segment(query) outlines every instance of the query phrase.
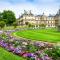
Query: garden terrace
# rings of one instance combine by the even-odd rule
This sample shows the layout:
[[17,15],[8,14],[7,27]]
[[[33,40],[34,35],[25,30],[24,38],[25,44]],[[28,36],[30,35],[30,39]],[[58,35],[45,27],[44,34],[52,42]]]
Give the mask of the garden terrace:
[[[4,48],[11,53],[11,52],[20,56],[21,57],[22,56],[23,58],[26,58],[27,60],[31,60],[34,59],[34,60],[44,60],[45,58],[46,60],[55,60],[58,59],[60,57],[60,53],[58,53],[58,50],[60,52],[60,48],[57,47],[56,49],[54,49],[55,45],[53,45],[53,43],[47,43],[52,41],[48,41],[48,42],[42,42],[45,41],[44,39],[43,41],[37,39],[37,41],[33,39],[30,39],[30,40],[27,39],[27,40],[26,39],[21,39],[16,37],[20,37],[20,36],[16,36],[16,35],[14,35],[15,33],[19,32],[20,33],[20,32],[27,32],[28,31],[28,33],[32,35],[32,33],[37,34],[37,35],[35,36],[36,39],[36,36],[39,36],[40,37],[41,35],[39,36],[40,33],[45,35],[45,34],[48,34],[48,33],[54,35],[54,34],[57,34],[56,36],[58,35],[58,36],[60,36],[60,33],[57,32],[56,29],[39,29],[37,30],[37,29],[36,30],[31,30],[29,29],[29,30],[20,30],[21,31],[13,32],[13,34],[14,36],[11,36],[9,31],[2,35],[1,37],[3,37],[4,39],[1,38],[1,40],[0,40],[0,47],[2,47]],[[49,55],[49,52],[51,52],[51,54]],[[8,38],[8,41],[5,40]],[[54,33],[51,33],[51,32],[54,32]],[[16,36],[15,38],[14,36]],[[31,36],[29,36],[30,38]],[[53,55],[56,54],[56,55]],[[27,35],[28,36],[28,34]],[[5,36],[5,35],[7,35]],[[44,38],[46,38],[44,37]],[[11,41],[11,40],[13,40]],[[50,50],[50,49],[52,49]],[[47,51],[49,51],[47,52]],[[53,54],[53,53],[55,53]],[[38,34],[37,33],[38,33]],[[59,34],[59,35],[58,34]],[[50,36],[50,35],[49,35]],[[6,38],[7,37],[7,38]],[[24,37],[23,37],[24,38]],[[5,38],[6,38],[6,39]],[[33,40],[34,40],[34,41]],[[57,55],[58,54],[58,55]]]

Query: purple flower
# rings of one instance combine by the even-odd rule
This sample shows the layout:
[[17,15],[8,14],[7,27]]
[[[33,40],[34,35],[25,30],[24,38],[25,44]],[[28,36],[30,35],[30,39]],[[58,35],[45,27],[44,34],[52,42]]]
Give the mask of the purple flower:
[[34,57],[35,56],[34,53],[27,53],[27,57]]
[[2,45],[3,47],[7,47],[8,44],[7,43],[3,43]]
[[14,51],[15,48],[12,46],[7,46],[7,50],[10,51]]
[[15,48],[14,51],[14,53],[18,54],[21,53],[21,49],[17,48]]
[[35,45],[41,47],[43,46],[44,48],[45,46],[43,42],[35,42]]
[[43,60],[52,60],[48,55],[44,55],[46,56],[43,56]]

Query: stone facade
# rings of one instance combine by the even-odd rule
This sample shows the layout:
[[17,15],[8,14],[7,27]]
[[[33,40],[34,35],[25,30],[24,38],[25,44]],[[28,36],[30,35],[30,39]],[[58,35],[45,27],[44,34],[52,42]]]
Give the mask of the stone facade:
[[59,10],[55,16],[55,23],[56,25],[60,25],[60,8]]
[[36,16],[33,14],[32,13],[30,10],[28,14],[24,9],[24,14],[22,14],[18,20],[18,24],[21,25],[25,25],[26,22],[29,22],[31,24],[38,25],[38,26],[42,24],[45,24],[47,28],[48,27],[56,27],[56,25],[60,25],[60,8],[58,12],[55,16],[50,16],[52,15],[48,16],[44,15],[44,13],[41,15],[36,15]]

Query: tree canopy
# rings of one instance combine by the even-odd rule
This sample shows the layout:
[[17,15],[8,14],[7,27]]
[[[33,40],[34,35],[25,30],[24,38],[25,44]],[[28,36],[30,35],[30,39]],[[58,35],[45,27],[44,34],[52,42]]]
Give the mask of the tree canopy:
[[18,24],[16,23],[18,22],[13,22],[14,29],[15,28],[16,28]]
[[3,28],[5,26],[5,22],[4,21],[0,21],[0,28]]
[[15,23],[16,19],[14,12],[13,12],[9,10],[5,10],[1,13],[0,14],[0,21],[4,21],[6,24],[7,25],[12,25],[14,21]]

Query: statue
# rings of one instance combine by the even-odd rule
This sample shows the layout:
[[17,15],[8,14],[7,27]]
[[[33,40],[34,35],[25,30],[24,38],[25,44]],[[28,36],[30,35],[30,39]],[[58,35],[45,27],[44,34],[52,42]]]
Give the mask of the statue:
[[33,15],[30,9],[29,14],[29,15]]
[[25,9],[24,12],[25,16],[27,13],[27,11]]

